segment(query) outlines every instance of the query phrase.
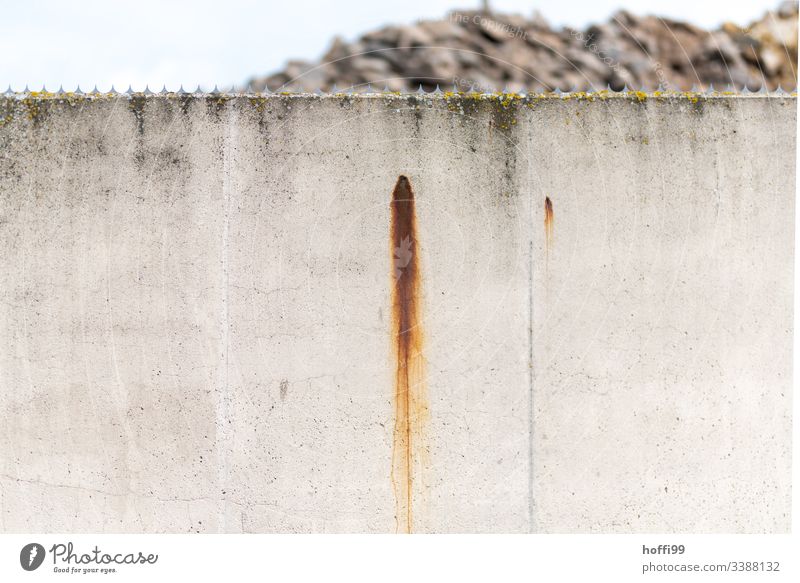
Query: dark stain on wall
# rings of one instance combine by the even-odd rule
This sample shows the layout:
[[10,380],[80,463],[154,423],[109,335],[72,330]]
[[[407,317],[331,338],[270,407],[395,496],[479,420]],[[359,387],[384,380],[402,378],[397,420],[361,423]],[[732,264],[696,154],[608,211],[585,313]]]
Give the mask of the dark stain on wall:
[[391,231],[390,238],[392,277],[392,339],[395,356],[395,420],[391,478],[396,500],[396,516],[397,532],[412,533],[414,525],[414,495],[422,485],[420,472],[424,465],[425,446],[423,429],[428,415],[423,352],[423,335],[421,313],[419,251],[416,223],[415,198],[409,179],[401,175],[395,184],[391,204]]

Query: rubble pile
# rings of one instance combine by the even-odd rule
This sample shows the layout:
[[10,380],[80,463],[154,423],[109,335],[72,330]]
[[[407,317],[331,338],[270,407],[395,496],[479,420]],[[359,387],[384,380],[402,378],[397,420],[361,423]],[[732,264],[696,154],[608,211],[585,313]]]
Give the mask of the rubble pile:
[[332,90],[348,88],[363,90],[368,86],[393,91],[410,91],[418,88],[469,91],[521,90],[538,91],[629,88],[678,90],[734,87],[794,89],[797,84],[798,2],[789,0],[745,28],[727,22],[718,30],[708,31],[688,23],[652,16],[638,16],[622,10],[605,23],[590,26],[585,30],[553,29],[538,13],[531,18],[480,11],[457,11],[440,20],[386,27],[370,32],[351,43],[336,37],[327,53],[318,62],[290,61],[281,72],[250,80],[254,89]]

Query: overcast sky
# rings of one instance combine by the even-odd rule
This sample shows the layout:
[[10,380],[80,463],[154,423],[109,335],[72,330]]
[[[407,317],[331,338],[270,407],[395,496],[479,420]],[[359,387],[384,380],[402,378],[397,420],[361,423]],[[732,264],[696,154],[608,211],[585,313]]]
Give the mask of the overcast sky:
[[[104,91],[113,84],[122,91],[131,83],[134,89],[159,88],[166,83],[168,89],[222,86],[244,83],[249,76],[275,71],[289,58],[316,59],[323,54],[335,34],[352,40],[368,30],[390,23],[409,23],[420,18],[440,18],[450,10],[479,7],[479,0],[305,0],[258,2],[251,0],[227,0],[180,2],[165,0],[103,1],[24,0],[3,3],[0,25],[0,85],[20,90],[25,86],[73,89],[78,83],[85,91],[96,85]],[[579,27],[606,19],[621,6],[639,14],[651,13],[686,20],[707,27],[715,27],[727,19],[743,25],[778,7],[778,0],[490,0],[494,10],[528,15],[537,9],[553,24]]]

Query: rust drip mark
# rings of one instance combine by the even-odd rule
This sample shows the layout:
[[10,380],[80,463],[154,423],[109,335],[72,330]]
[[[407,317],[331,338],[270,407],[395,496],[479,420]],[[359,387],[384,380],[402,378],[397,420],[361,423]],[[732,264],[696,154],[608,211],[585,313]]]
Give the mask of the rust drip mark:
[[547,250],[549,250],[552,243],[553,235],[554,218],[553,211],[553,205],[551,199],[547,196],[545,199],[544,211],[545,209],[544,220],[545,231]]
[[392,295],[393,345],[396,355],[395,386],[395,420],[391,478],[396,501],[397,532],[412,533],[414,524],[413,506],[415,487],[421,485],[420,473],[425,452],[423,430],[428,412],[424,364],[422,352],[423,340],[420,309],[420,274],[414,193],[407,177],[400,175],[392,193],[391,217]]

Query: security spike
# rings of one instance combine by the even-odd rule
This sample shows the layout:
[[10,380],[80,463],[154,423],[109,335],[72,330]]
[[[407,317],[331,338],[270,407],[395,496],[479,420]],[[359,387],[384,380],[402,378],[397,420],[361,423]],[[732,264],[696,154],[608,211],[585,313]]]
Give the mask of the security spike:
[[324,93],[320,87],[318,87],[314,92],[315,95],[320,96],[324,95]]
[[81,85],[78,85],[75,91],[75,94],[78,95],[82,95],[84,94],[81,89],[80,86]]
[[437,84],[435,89],[433,92],[433,94],[437,95],[441,95],[443,93],[441,89],[440,88],[439,84]]
[[335,82],[332,86],[331,91],[332,94],[340,93],[341,92],[337,86],[337,85]]
[[145,96],[148,96],[153,94],[151,90],[149,90],[149,85],[146,85],[144,92],[143,92]]
[[556,89],[552,92],[559,96],[563,95],[563,94],[562,90],[558,87],[556,87]]
[[162,89],[159,93],[162,95],[167,94],[168,92],[166,88],[165,83],[162,87]]
[[117,95],[117,91],[115,89],[114,85],[112,84],[111,88],[108,93],[112,95]]
[[213,94],[218,94],[219,92],[219,90],[216,84],[213,89],[210,93]]
[[732,83],[727,84],[724,91],[727,93],[737,93],[737,91],[735,87]]
[[5,95],[9,96],[14,94],[14,92],[9,83],[9,85],[6,91],[5,90]]
[[202,89],[201,88],[199,84],[196,89],[193,93],[197,95],[202,95],[203,93]]
[[741,92],[742,95],[747,95],[751,94],[751,92],[747,84],[744,84],[742,89]]
[[125,94],[130,95],[134,93],[134,92],[131,85],[129,85],[128,89],[124,92]]
[[253,87],[252,83],[248,83],[246,87],[245,92],[248,94],[252,94],[256,93],[256,92]]
[[382,91],[384,93],[389,93],[391,92],[388,86],[389,85],[384,85],[384,87]]
[[757,92],[758,94],[765,95],[768,93],[766,85],[763,81],[760,88]]
[[782,87],[780,83],[774,93],[776,95],[784,96],[788,94],[787,93]]
[[713,83],[710,83],[706,93],[710,95],[716,93],[716,91],[714,88]]
[[420,95],[424,95],[426,94],[423,88],[422,84],[419,84],[418,90],[415,92]]
[[23,93],[30,93],[29,89],[27,83],[24,89]]
[[693,84],[690,90],[691,93],[698,93],[701,91],[696,83],[694,84]]
[[59,88],[56,93],[58,95],[62,95],[65,93],[63,89],[63,85],[60,85]]
[[186,92],[181,84],[180,87],[177,93],[180,95],[185,95],[186,93]]

